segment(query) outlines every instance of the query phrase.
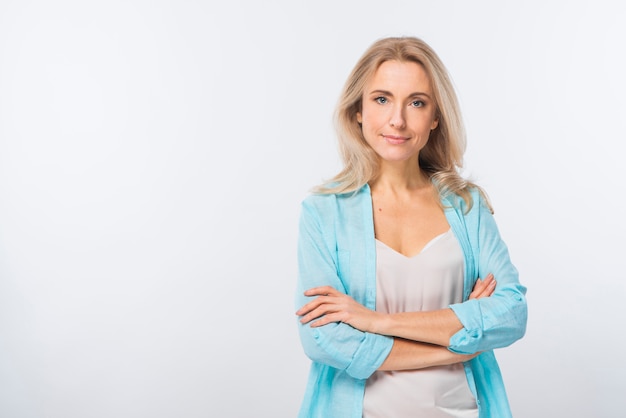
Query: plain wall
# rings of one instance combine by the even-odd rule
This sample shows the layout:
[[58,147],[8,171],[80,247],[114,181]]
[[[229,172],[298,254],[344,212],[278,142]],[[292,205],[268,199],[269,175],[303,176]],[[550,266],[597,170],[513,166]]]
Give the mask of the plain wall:
[[330,119],[342,84],[359,56],[378,37],[414,34],[430,43],[446,63],[458,90],[468,131],[465,173],[487,189],[495,207],[497,221],[528,291],[530,317],[526,337],[513,345],[497,351],[515,417],[623,417],[626,405],[622,360],[625,279],[623,263],[625,244],[623,148],[626,126],[625,14],[619,2],[376,1],[77,1],[4,1],[0,1],[0,418],[199,417],[294,417],[302,397],[309,364],[300,347],[295,322],[296,238],[300,202],[311,187],[336,173],[340,166]]

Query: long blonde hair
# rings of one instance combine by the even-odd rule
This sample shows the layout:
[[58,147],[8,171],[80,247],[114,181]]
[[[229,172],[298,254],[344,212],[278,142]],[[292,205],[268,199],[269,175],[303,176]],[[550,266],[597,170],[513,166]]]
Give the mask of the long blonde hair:
[[335,125],[338,137],[340,153],[344,164],[343,169],[329,181],[315,188],[316,193],[349,193],[359,189],[378,175],[379,165],[379,157],[367,143],[357,120],[357,113],[361,111],[362,99],[366,85],[383,62],[393,60],[404,62],[415,62],[424,68],[430,79],[434,96],[438,126],[433,130],[425,147],[420,151],[419,160],[420,168],[426,172],[442,196],[453,194],[461,196],[470,209],[473,203],[468,189],[474,187],[483,192],[480,188],[462,177],[458,172],[462,167],[466,143],[465,131],[456,94],[452,82],[444,65],[432,48],[418,37],[391,37],[378,40],[364,53],[350,74],[343,88],[335,113]]

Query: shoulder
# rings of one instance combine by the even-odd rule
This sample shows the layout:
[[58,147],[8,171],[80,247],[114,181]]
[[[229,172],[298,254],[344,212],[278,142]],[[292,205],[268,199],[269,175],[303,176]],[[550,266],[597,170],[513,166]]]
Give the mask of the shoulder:
[[301,205],[303,210],[325,211],[327,210],[336,204],[337,195],[333,194],[323,194],[311,193],[302,200]]
[[303,208],[314,209],[324,212],[334,210],[340,210],[343,206],[356,204],[357,205],[363,204],[367,202],[370,195],[369,187],[367,184],[355,191],[344,193],[312,193],[306,196],[302,201]]
[[467,194],[464,196],[458,193],[450,193],[441,197],[441,201],[445,208],[446,207],[451,208],[459,212],[467,214],[476,211],[482,206],[487,205],[486,199],[484,193],[480,188],[473,186],[466,188]]

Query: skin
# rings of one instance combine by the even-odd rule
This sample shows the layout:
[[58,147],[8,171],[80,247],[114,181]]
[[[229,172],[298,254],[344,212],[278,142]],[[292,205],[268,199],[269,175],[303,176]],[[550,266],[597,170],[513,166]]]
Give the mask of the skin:
[[[436,107],[429,77],[421,65],[413,62],[387,61],[380,66],[364,89],[361,111],[357,113],[357,120],[360,124],[366,141],[380,158],[380,171],[376,179],[370,182],[376,238],[403,255],[410,257],[420,252],[427,243],[450,228],[440,205],[438,195],[428,176],[419,168],[419,153],[427,143],[431,131],[438,126]],[[309,323],[312,328],[335,322],[344,322],[359,330],[395,337],[392,350],[380,370],[407,370],[466,361],[478,354],[467,356],[453,353],[447,349],[451,337],[464,327],[450,308],[431,311],[389,314],[373,311],[356,302],[353,298],[329,286],[324,286],[306,290],[304,295],[315,298],[296,312],[303,324]],[[488,275],[484,280],[478,279],[469,298],[489,297],[497,286],[493,275]]]
[[[439,311],[387,314],[371,310],[360,304],[351,297],[340,292],[330,286],[323,286],[310,289],[304,293],[308,296],[317,296],[317,298],[303,306],[296,314],[301,316],[301,323],[311,323],[310,327],[318,327],[334,322],[344,322],[362,331],[387,335],[395,337],[393,347],[389,355],[378,370],[402,370],[417,369],[440,365],[452,364],[469,360],[477,355],[462,355],[451,352],[446,348],[448,344],[438,344],[432,341],[424,341],[417,338],[418,335],[428,335],[419,326],[424,325],[437,335],[437,324],[444,325],[440,315],[444,311],[448,311],[456,318],[453,312],[449,309]],[[497,283],[491,273],[484,280],[478,279],[471,294],[470,299],[486,297],[491,296]],[[415,323],[416,318],[420,323]]]

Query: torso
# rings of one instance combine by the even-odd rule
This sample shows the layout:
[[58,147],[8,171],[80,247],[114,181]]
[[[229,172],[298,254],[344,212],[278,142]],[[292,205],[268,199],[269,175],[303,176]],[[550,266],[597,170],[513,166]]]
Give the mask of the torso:
[[[437,310],[462,300],[463,284],[464,256],[459,244],[452,231],[448,230],[427,243],[426,247],[412,257],[407,257],[397,252],[380,241],[376,241],[376,311],[388,313]],[[417,370],[395,371],[377,371],[367,380],[363,403],[363,418],[387,418],[420,416],[442,418],[477,417],[478,413],[475,399],[469,387],[463,364],[459,363],[445,366],[435,366]]]
[[395,195],[388,191],[372,187],[373,221],[376,239],[384,243],[399,253],[409,257],[419,253],[425,245],[435,237],[448,230],[449,226],[433,185],[429,182],[427,186],[414,190],[402,196]]
[[[463,285],[463,255],[458,243],[451,231],[436,191],[429,181],[426,186],[397,194],[381,188],[372,187],[373,222],[377,246],[377,287],[376,310],[390,313],[441,309],[461,301]],[[475,401],[469,389],[462,363],[413,371],[393,372],[376,372],[368,379],[364,402],[364,417],[370,418],[398,416],[432,416],[443,417],[478,416]]]

